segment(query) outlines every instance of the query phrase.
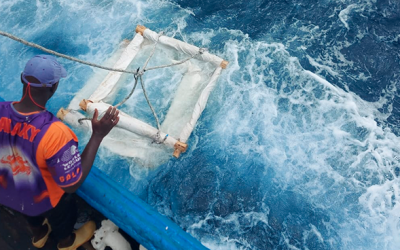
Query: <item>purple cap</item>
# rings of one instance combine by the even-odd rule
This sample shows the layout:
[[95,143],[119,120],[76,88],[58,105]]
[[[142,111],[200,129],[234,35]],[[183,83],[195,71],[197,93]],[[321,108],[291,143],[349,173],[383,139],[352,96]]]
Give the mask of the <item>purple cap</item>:
[[59,82],[60,78],[65,78],[67,75],[67,73],[63,66],[57,62],[56,58],[50,55],[37,55],[28,61],[22,74],[22,80],[26,83],[30,82],[25,77],[30,76],[37,78],[41,83],[30,83],[31,86],[36,87],[52,87],[55,83]]

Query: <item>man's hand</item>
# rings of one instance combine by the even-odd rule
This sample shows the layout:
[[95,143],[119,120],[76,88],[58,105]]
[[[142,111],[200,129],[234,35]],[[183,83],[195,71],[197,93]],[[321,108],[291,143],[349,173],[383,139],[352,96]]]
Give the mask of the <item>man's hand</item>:
[[82,175],[81,179],[77,183],[72,186],[61,188],[68,193],[72,193],[76,191],[82,184],[91,170],[97,151],[100,145],[102,140],[112,129],[119,121],[119,111],[114,107],[109,107],[102,119],[98,121],[98,110],[96,109],[93,116],[92,123],[93,134],[92,135],[81,156]]
[[98,136],[102,138],[104,138],[112,129],[119,121],[119,111],[114,107],[110,106],[103,117],[99,120],[98,119],[98,111],[96,108],[92,119],[92,124],[93,134],[94,136]]

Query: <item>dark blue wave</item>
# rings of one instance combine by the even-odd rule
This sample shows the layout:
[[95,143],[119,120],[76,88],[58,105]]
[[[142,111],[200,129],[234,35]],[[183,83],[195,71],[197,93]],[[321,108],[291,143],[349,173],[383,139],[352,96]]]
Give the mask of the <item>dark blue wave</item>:
[[[285,45],[291,55],[299,58],[301,65],[306,69],[315,72],[319,69],[311,65],[306,56],[319,60],[322,65],[325,61],[340,75],[333,75],[325,71],[319,73],[331,83],[344,89],[352,91],[366,101],[375,102],[383,97],[387,99],[387,103],[380,110],[385,113],[391,113],[385,123],[389,126],[399,135],[400,103],[400,39],[398,31],[400,24],[400,2],[387,0],[374,3],[365,1],[350,1],[346,3],[342,1],[308,1],[304,0],[290,1],[225,1],[209,0],[203,1],[197,0],[193,1],[175,0],[180,6],[193,10],[195,16],[189,23],[190,30],[201,29],[205,26],[215,30],[221,27],[239,30],[256,40],[260,40],[268,42],[279,42]],[[348,30],[340,20],[339,13],[351,4],[356,6],[348,12]],[[344,63],[342,57],[353,64]],[[393,111],[388,110],[393,104]],[[300,50],[300,45],[306,48]],[[390,95],[385,96],[389,91]],[[393,90],[394,85],[397,89]]]

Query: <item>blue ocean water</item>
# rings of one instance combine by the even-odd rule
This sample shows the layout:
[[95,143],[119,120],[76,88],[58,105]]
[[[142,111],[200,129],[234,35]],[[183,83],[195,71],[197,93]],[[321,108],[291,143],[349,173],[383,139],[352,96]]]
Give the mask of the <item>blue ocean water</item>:
[[[154,170],[144,169],[127,158],[116,157],[103,147],[95,165],[178,224],[211,249],[400,249],[400,187],[399,174],[400,146],[398,122],[399,117],[400,3],[396,1],[350,0],[322,1],[200,1],[72,0],[45,1],[7,0],[0,3],[0,29],[62,53],[99,63],[106,61],[124,38],[132,38],[137,23],[208,49],[231,63],[222,74],[205,110],[189,140],[190,150],[179,160],[172,159]],[[21,97],[19,75],[26,61],[39,51],[0,37],[0,87],[0,96],[6,100],[17,100]],[[91,76],[104,72],[61,59],[70,74],[48,105],[50,111],[57,112],[60,107],[65,107]],[[83,146],[86,139],[85,134],[79,134]]]

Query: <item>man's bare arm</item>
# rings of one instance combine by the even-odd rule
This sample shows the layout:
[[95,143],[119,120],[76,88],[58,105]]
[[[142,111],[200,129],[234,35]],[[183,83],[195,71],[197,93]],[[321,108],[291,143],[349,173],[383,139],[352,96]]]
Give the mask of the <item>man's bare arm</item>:
[[98,111],[96,108],[92,121],[92,127],[93,131],[92,135],[81,156],[82,175],[80,179],[77,183],[72,186],[66,187],[62,189],[67,193],[74,193],[82,184],[88,175],[92,167],[99,147],[103,139],[112,129],[119,121],[119,111],[113,107],[109,107],[105,114],[101,120],[97,120],[98,116]]

